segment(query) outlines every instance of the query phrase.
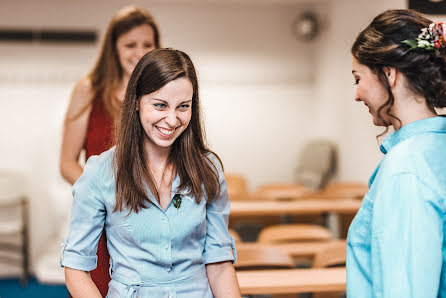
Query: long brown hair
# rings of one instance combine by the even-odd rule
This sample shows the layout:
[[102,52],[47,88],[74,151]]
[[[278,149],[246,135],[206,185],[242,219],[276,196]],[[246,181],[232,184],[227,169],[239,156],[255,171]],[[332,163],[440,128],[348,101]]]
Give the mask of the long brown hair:
[[87,76],[91,80],[92,93],[92,97],[88,103],[75,118],[82,114],[96,97],[101,96],[106,110],[110,116],[114,117],[118,114],[121,104],[116,98],[115,95],[123,75],[123,70],[119,60],[116,43],[119,37],[137,27],[141,25],[147,24],[153,29],[154,35],[155,48],[160,48],[160,34],[157,23],[151,14],[145,9],[135,6],[126,6],[118,11],[113,17],[107,27],[102,43],[99,55],[94,66]]
[[205,196],[208,202],[218,197],[221,187],[217,169],[210,159],[210,154],[214,155],[222,167],[221,162],[217,155],[208,149],[205,143],[204,132],[202,128],[197,76],[192,62],[189,56],[183,52],[172,49],[158,49],[145,54],[138,63],[131,76],[128,84],[121,114],[116,126],[117,134],[117,142],[114,160],[116,187],[116,203],[114,211],[126,209],[136,212],[147,207],[150,201],[144,187],[144,181],[152,188],[155,184],[149,172],[143,141],[146,136],[140,121],[137,109],[140,100],[143,95],[153,93],[168,83],[179,78],[188,78],[193,85],[192,113],[189,125],[175,141],[172,146],[167,163],[173,167],[180,179],[179,191],[187,190],[188,194],[193,194],[198,203]]
[[[386,89],[389,97],[387,101],[377,109],[378,118],[387,126],[391,125],[382,118],[382,111],[389,117],[397,120],[401,125],[401,121],[390,111],[395,101],[384,69],[386,67],[394,67],[404,75],[407,81],[407,87],[416,94],[424,96],[429,108],[446,107],[446,58],[445,49],[430,51],[423,49],[409,50],[410,46],[401,42],[405,40],[416,40],[422,29],[427,27],[433,22],[415,10],[405,9],[398,10],[388,10],[375,17],[369,26],[359,33],[351,49],[352,54],[358,62],[370,68],[373,73],[377,75],[381,83]],[[386,133],[387,129],[380,136]]]

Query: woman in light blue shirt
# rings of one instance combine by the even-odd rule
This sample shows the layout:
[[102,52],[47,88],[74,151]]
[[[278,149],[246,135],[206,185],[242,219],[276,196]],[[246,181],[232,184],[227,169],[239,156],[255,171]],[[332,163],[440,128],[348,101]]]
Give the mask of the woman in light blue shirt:
[[66,284],[73,297],[101,297],[89,274],[96,266],[96,253],[97,243],[104,226],[108,236],[107,245],[110,255],[110,271],[111,279],[107,297],[240,297],[240,291],[232,263],[236,258],[234,243],[228,232],[229,199],[221,163],[218,157],[206,147],[201,126],[197,79],[194,67],[188,55],[174,49],[160,49],[148,53],[138,62],[130,78],[117,131],[116,146],[98,156],[92,156],[88,161],[82,175],[73,187],[74,198],[70,230],[61,254],[61,265],[65,267]]
[[446,118],[438,116],[434,108],[446,108],[446,25],[439,23],[434,23],[421,14],[412,10],[388,10],[375,18],[369,26],[360,33],[352,47],[353,61],[353,73],[357,86],[355,99],[367,106],[376,126],[393,127],[394,131],[383,140],[380,149],[385,155],[370,179],[368,192],[364,198],[362,205],[350,227],[347,240],[347,296],[354,298],[381,297],[389,298],[410,297],[425,298],[446,297],[446,274],[445,269],[446,247],[445,227],[446,201]]

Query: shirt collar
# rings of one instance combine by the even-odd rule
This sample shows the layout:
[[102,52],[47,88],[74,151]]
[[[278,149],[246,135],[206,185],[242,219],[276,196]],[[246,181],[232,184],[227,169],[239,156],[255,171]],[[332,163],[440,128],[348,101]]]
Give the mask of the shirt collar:
[[438,117],[433,117],[416,121],[408,124],[402,127],[398,130],[394,132],[384,139],[380,146],[380,150],[385,154],[389,152],[393,147],[405,140],[413,136],[426,132],[435,132],[446,133],[446,117],[442,116],[436,116]]

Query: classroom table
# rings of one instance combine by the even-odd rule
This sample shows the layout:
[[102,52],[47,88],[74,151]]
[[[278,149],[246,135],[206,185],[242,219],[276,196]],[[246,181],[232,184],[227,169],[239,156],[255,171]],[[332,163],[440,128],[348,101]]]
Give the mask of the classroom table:
[[332,200],[330,199],[307,199],[303,200],[281,201],[257,201],[253,200],[247,201],[231,201],[231,208],[230,217],[241,217],[245,218],[251,216],[269,216],[292,215],[317,214],[335,213],[342,214],[353,214],[357,212],[360,207],[362,202],[361,200],[347,199]]
[[299,293],[320,292],[345,291],[346,287],[346,270],[344,266],[340,268],[326,268],[294,269],[268,270],[259,270],[237,271],[237,276],[242,294],[244,295],[265,294],[286,294]]
[[299,259],[304,258],[312,259],[317,253],[331,246],[335,243],[345,243],[345,240],[336,240],[332,241],[325,241],[327,242],[314,241],[290,243],[267,243],[249,242],[245,242],[236,243],[236,249],[243,248],[270,247],[276,248],[286,253],[295,259]]

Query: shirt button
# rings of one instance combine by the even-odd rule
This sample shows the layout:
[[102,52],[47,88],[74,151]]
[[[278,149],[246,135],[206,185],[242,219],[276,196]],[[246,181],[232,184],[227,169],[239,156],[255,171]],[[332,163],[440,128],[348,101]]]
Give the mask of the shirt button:
[[166,218],[164,215],[162,218],[163,221],[167,219]]
[[167,270],[167,272],[170,272],[172,268],[170,267],[168,267]]

